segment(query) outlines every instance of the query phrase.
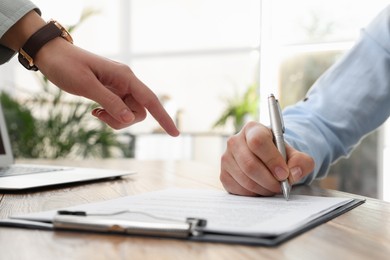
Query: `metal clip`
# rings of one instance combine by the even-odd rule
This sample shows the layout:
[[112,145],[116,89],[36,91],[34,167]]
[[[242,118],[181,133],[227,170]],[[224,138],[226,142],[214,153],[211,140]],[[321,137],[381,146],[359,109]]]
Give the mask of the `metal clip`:
[[[207,226],[207,220],[196,218],[188,218],[184,221],[172,220],[170,219],[157,217],[147,213],[137,212],[133,212],[126,210],[120,212],[105,214],[88,214],[82,211],[59,211],[53,220],[53,225],[55,229],[98,232],[109,233],[120,233],[132,235],[139,235],[163,237],[168,237],[183,238],[193,236],[198,236],[202,234],[202,227]],[[134,213],[147,215],[148,217],[152,217],[159,221],[130,220],[115,218],[111,217],[122,213]]]

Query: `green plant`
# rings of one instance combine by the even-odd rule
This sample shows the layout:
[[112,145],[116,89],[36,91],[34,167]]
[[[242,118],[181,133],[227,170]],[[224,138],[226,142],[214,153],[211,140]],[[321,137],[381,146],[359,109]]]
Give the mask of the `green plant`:
[[34,158],[38,157],[41,153],[42,145],[42,141],[36,133],[39,132],[37,125],[37,120],[33,116],[28,108],[17,101],[5,92],[1,92],[0,95],[0,101],[2,106],[5,119],[7,123],[8,130],[10,139],[14,154],[17,157]]
[[219,119],[214,123],[213,128],[226,125],[229,119],[232,119],[233,121],[235,131],[238,132],[242,128],[248,115],[255,119],[258,117],[259,103],[258,84],[254,83],[248,87],[246,91],[242,96],[238,95],[234,95],[234,97],[226,99],[226,107]]
[[[0,94],[0,99],[3,106],[15,157],[34,158],[85,157],[111,157],[115,152],[125,156],[130,154],[128,152],[129,147],[118,140],[119,135],[103,123],[91,116],[90,112],[97,104],[79,99],[67,93],[50,83],[48,79],[39,72],[37,76],[41,90],[38,94],[31,94],[32,98],[22,102],[4,92]],[[76,29],[79,24],[96,12],[89,10],[83,12],[78,23],[67,28],[70,33]],[[48,114],[43,114],[44,110]]]

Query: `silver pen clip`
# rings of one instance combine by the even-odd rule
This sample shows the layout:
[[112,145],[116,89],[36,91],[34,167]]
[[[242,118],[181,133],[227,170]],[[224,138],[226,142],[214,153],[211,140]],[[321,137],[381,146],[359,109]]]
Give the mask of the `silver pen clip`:
[[283,118],[282,114],[282,110],[278,99],[275,99],[275,101],[277,105],[279,116],[281,122],[282,132],[283,133],[285,133],[285,127]]
[[[199,236],[202,232],[202,228],[206,226],[207,222],[206,220],[195,218],[188,218],[184,221],[180,221],[166,218],[158,217],[148,213],[136,212],[126,210],[121,212],[102,214],[88,214],[82,211],[58,211],[53,220],[54,229],[61,230],[86,231],[109,233],[120,233],[132,235],[139,235],[163,237],[168,237],[183,238],[193,236]],[[112,218],[116,215],[123,214],[126,213],[143,215],[149,218],[154,218],[154,221],[136,220],[129,220],[122,218]]]

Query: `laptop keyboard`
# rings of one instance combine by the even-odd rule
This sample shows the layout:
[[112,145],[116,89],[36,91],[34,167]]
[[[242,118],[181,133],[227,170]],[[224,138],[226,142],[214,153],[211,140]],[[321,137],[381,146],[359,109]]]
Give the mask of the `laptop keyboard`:
[[0,168],[0,177],[11,176],[21,175],[32,174],[42,173],[49,172],[55,172],[60,171],[65,169],[59,168],[47,168],[31,167],[17,166],[13,166],[11,167],[6,167]]

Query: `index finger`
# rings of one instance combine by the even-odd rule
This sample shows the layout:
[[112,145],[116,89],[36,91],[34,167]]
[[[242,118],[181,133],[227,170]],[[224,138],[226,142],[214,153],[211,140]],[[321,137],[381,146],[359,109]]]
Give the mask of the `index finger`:
[[161,126],[166,132],[172,136],[178,136],[180,133],[172,119],[160,102],[157,96],[142,82],[135,76],[131,79],[137,81],[129,85],[134,86],[138,86],[131,91],[133,91],[132,95],[139,103],[145,107]]

